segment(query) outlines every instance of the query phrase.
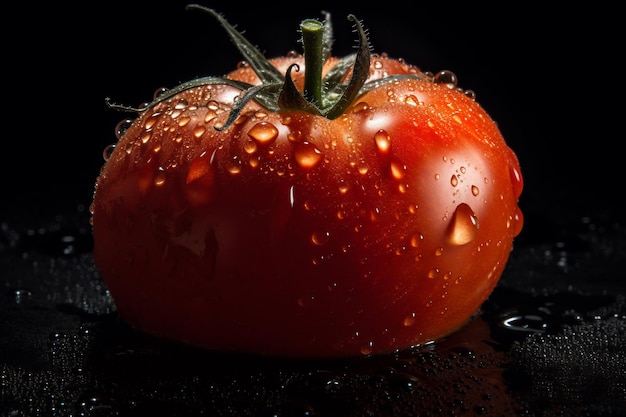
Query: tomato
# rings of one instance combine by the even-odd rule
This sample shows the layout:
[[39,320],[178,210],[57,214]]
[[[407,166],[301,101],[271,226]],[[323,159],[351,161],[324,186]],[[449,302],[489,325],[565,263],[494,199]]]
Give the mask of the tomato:
[[344,58],[330,57],[324,23],[310,20],[303,21],[304,54],[293,53],[267,60],[217,13],[199,6],[189,6],[209,12],[221,23],[246,59],[226,77],[197,79],[157,94],[153,102],[137,110],[112,104],[115,109],[137,111],[137,117],[119,129],[119,138],[97,178],[91,211],[95,261],[123,319],[143,332],[208,349],[287,357],[345,357],[387,353],[439,340],[465,325],[479,310],[500,279],[524,220],[517,203],[524,186],[519,163],[493,120],[469,92],[457,88],[455,75],[445,71],[433,76],[399,59],[370,53],[363,27],[353,17],[361,45],[356,55]]

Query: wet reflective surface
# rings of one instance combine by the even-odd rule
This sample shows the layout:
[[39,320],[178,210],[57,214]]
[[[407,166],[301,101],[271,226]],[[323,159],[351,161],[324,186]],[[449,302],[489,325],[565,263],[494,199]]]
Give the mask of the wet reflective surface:
[[155,339],[132,330],[117,318],[115,306],[93,263],[88,213],[84,201],[37,209],[33,212],[9,212],[0,222],[0,262],[2,274],[0,313],[0,415],[5,416],[306,416],[560,416],[564,415],[617,416],[626,415],[626,287],[624,277],[626,238],[625,227],[606,215],[527,219],[531,226],[519,238],[502,280],[479,314],[461,331],[435,344],[391,355],[347,360],[302,361],[260,358],[203,351]]

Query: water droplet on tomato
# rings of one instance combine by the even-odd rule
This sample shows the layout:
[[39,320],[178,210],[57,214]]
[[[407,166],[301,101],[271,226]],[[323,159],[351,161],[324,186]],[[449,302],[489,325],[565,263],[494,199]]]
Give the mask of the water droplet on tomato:
[[215,198],[215,175],[210,156],[206,151],[197,158],[191,162],[186,178],[186,191],[187,197],[191,204],[195,206],[210,204]]
[[381,129],[375,133],[374,138],[377,150],[382,154],[386,154],[390,151],[391,142],[390,135],[386,131]]
[[366,355],[368,355],[372,353],[373,351],[373,341],[370,341],[361,346],[360,350],[361,354]]
[[329,242],[330,236],[330,232],[326,231],[316,231],[318,232],[314,232],[311,236],[311,241],[316,245],[320,246],[324,245]]
[[403,178],[407,167],[400,161],[393,159],[390,164],[390,168],[391,174],[394,179],[399,180]]
[[435,268],[430,270],[429,269],[428,275],[427,273],[428,278],[432,279],[436,278],[439,274],[439,269]]
[[457,176],[456,175],[452,175],[451,180],[451,182],[450,180],[452,186],[455,187],[457,186],[459,181]]
[[103,159],[107,162],[110,158],[116,146],[115,144],[109,144],[103,151]]
[[194,137],[198,139],[202,137],[202,136],[206,131],[206,127],[202,125],[199,125],[194,128],[193,133]]
[[309,142],[300,142],[295,145],[294,154],[295,160],[301,167],[306,168],[311,168],[317,165],[322,159],[322,154],[320,150],[313,144]]
[[520,197],[523,187],[523,178],[518,168],[512,165],[509,165],[509,174],[510,176],[514,194],[516,198]]
[[454,245],[463,245],[472,241],[475,237],[478,230],[478,222],[474,213],[470,206],[465,203],[461,203],[456,208],[452,216],[451,222],[447,230],[447,236],[448,242]]
[[159,187],[164,185],[166,181],[167,177],[167,175],[163,168],[159,168],[154,176],[153,181],[154,185]]
[[229,161],[228,168],[228,172],[234,175],[240,173],[242,168],[241,165],[241,160],[236,156],[235,156]]
[[118,122],[115,128],[115,134],[118,140],[119,139],[125,134],[125,133],[131,125],[132,125],[133,121],[132,119],[125,119],[119,122]]
[[254,126],[248,131],[248,135],[254,140],[258,143],[262,145],[266,145],[271,143],[275,141],[278,136],[279,132],[277,128],[272,124],[264,121],[258,123]]
[[433,82],[436,84],[445,84],[451,88],[455,88],[457,86],[458,80],[456,76],[452,71],[447,70],[443,70],[434,75]]
[[472,195],[477,196],[478,196],[480,191],[478,186],[474,185],[472,185],[471,188]]
[[403,323],[403,324],[405,327],[409,327],[414,325],[416,321],[416,312],[415,314],[414,312],[409,314],[404,318]]

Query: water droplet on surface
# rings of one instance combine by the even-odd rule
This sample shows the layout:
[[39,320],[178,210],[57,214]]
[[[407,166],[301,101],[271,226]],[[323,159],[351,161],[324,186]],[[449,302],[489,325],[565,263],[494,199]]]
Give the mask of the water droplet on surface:
[[382,154],[386,154],[389,152],[391,145],[391,139],[389,135],[386,131],[381,129],[382,130],[378,130],[374,136],[374,138],[377,150]]
[[370,341],[365,344],[361,346],[360,350],[362,355],[368,355],[372,353],[373,351],[373,343],[374,342]]
[[194,137],[198,139],[202,137],[202,136],[206,131],[206,127],[202,125],[199,125],[194,128],[193,133]]
[[469,205],[465,203],[461,203],[456,208],[452,216],[451,222],[447,230],[447,234],[448,242],[454,245],[463,245],[473,241],[478,230],[478,221],[473,211]]
[[397,160],[392,160],[390,164],[390,168],[391,174],[394,179],[399,180],[403,178],[405,173],[406,167],[403,163]]
[[132,119],[126,119],[121,121],[116,125],[115,130],[115,134],[118,140],[119,139],[125,134],[125,133],[131,125],[132,125],[133,121]]
[[248,131],[248,135],[254,140],[258,143],[262,145],[266,145],[271,143],[275,141],[278,136],[279,132],[277,128],[272,124],[264,121],[258,123],[254,126]]
[[317,165],[322,159],[322,153],[313,143],[307,142],[296,143],[294,151],[294,156],[296,161],[301,167],[306,168],[311,168]]
[[454,88],[457,86],[458,80],[456,76],[452,71],[447,70],[443,70],[434,75],[433,82],[436,84],[447,84],[450,88]]
[[414,325],[416,321],[416,314],[413,312],[406,316],[403,321],[403,325],[406,327],[409,327]]
[[330,232],[326,231],[321,231],[323,232],[314,232],[311,236],[311,240],[314,244],[319,246],[324,245],[329,242],[330,236]]
[[471,188],[472,195],[477,196],[478,196],[480,191],[478,186],[474,185],[472,185]]
[[457,186],[459,181],[457,176],[453,174],[450,181],[452,186],[455,187]]
[[103,157],[104,161],[108,161],[110,158],[116,146],[115,144],[109,144],[103,151]]

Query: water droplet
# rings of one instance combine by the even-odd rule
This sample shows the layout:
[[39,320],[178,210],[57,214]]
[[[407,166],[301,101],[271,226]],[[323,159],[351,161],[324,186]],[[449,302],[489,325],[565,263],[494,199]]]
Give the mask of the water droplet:
[[439,269],[435,268],[429,271],[427,275],[428,277],[428,278],[432,279],[436,278],[439,274]]
[[193,129],[193,133],[194,137],[198,139],[202,137],[202,136],[206,131],[206,127],[202,125],[198,125]]
[[463,245],[469,243],[475,238],[478,228],[478,222],[474,213],[470,206],[465,203],[461,203],[456,208],[452,216],[451,222],[447,230],[447,234],[448,242],[454,245]]
[[452,186],[455,187],[457,186],[459,181],[457,176],[456,175],[452,175],[451,180],[451,182],[450,180]]
[[322,159],[322,154],[320,150],[313,144],[309,142],[301,142],[296,144],[294,151],[294,156],[297,162],[301,167],[306,168],[311,168],[317,165]]
[[324,245],[329,242],[330,236],[330,232],[326,231],[319,232],[318,230],[318,232],[314,232],[311,236],[311,241],[316,245],[320,246]]
[[478,196],[480,191],[478,186],[474,185],[472,185],[471,188],[472,195],[477,196]]
[[107,162],[110,158],[116,146],[115,144],[109,144],[103,151],[103,159]]
[[125,133],[131,125],[132,125],[133,121],[132,119],[126,119],[119,122],[118,123],[115,128],[115,134],[118,140],[119,139],[125,134]]
[[241,165],[241,160],[236,156],[234,156],[229,162],[228,168],[227,168],[230,173],[234,175],[240,173],[242,168]]
[[254,126],[248,131],[248,135],[254,140],[258,143],[262,145],[266,145],[271,143],[275,141],[278,136],[279,132],[277,128],[272,124],[264,121],[258,123]]
[[362,355],[368,355],[372,353],[373,351],[373,341],[370,341],[365,344],[361,346],[360,350]]
[[181,127],[186,126],[191,120],[191,118],[187,116],[183,117],[181,117],[178,121],[178,125]]
[[186,191],[189,201],[196,206],[209,204],[215,199],[215,174],[211,162],[211,158],[209,154],[205,152],[191,162],[186,178]]
[[390,166],[391,174],[394,179],[399,180],[403,178],[404,176],[404,172],[406,169],[406,165],[399,161],[395,159],[391,161]]
[[414,233],[410,238],[409,243],[410,241],[410,246],[414,248],[418,248],[421,244],[422,240],[423,242],[424,237],[423,235],[419,233]]
[[510,176],[514,194],[516,198],[520,197],[523,187],[523,178],[518,168],[512,165],[509,165],[509,174]]
[[167,175],[163,168],[159,168],[156,173],[153,179],[155,186],[162,186],[166,183]]
[[414,325],[416,321],[416,314],[413,312],[406,316],[403,321],[403,325],[406,327],[409,327]]
[[375,143],[378,151],[382,154],[386,154],[390,151],[391,142],[389,134],[385,130],[378,130],[374,136]]
[[443,70],[434,75],[433,82],[436,84],[446,84],[449,88],[454,88],[457,86],[458,80],[456,76],[452,71],[447,70]]

